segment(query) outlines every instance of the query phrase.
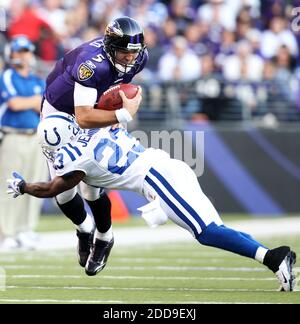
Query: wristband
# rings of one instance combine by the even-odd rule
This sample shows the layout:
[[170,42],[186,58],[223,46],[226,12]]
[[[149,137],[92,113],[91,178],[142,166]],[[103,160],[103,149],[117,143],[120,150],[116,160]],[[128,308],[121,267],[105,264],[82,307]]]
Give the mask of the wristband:
[[115,111],[116,117],[119,123],[126,123],[132,121],[132,119],[133,119],[131,115],[126,108],[122,108],[120,109],[119,109]]
[[19,188],[20,193],[23,195],[25,192],[25,187],[26,183],[25,180],[22,180],[19,184],[18,186]]

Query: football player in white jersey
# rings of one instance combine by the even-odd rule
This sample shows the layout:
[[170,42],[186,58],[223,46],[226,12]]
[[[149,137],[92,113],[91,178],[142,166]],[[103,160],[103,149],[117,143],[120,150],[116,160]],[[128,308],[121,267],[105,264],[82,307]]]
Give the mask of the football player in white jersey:
[[[182,161],[170,158],[168,154],[162,150],[150,148],[146,149],[132,136],[124,129],[112,129],[111,127],[81,131],[74,140],[64,134],[64,129],[70,129],[78,127],[75,123],[57,115],[50,115],[40,123],[38,131],[45,150],[49,158],[53,158],[57,176],[52,181],[45,183],[28,183],[17,173],[13,173],[14,179],[8,180],[9,192],[16,197],[25,193],[32,195],[39,198],[53,197],[74,187],[81,181],[91,186],[102,188],[134,191],[144,196],[150,203],[142,207],[143,217],[151,224],[162,224],[168,219],[189,231],[199,243],[229,251],[254,259],[262,263],[275,273],[284,291],[292,291],[295,280],[292,270],[293,265],[296,260],[296,255],[289,247],[283,246],[270,250],[245,233],[236,231],[225,226],[216,210],[201,189],[196,176],[190,167]],[[103,243],[97,236],[97,229],[94,236],[94,243],[85,267],[86,275],[94,275],[104,268],[112,245],[103,251]],[[60,149],[54,152],[44,138],[54,132],[60,139]]]

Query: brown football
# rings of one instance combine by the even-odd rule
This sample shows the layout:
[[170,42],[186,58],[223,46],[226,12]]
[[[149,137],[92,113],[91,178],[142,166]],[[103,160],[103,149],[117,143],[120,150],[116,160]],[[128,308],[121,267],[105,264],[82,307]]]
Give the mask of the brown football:
[[112,87],[105,91],[99,99],[98,103],[96,107],[97,109],[108,110],[114,110],[119,109],[123,107],[123,102],[119,93],[120,90],[122,90],[126,96],[127,98],[131,99],[136,96],[136,95],[138,91],[138,87],[137,85],[129,84],[119,84],[117,85]]

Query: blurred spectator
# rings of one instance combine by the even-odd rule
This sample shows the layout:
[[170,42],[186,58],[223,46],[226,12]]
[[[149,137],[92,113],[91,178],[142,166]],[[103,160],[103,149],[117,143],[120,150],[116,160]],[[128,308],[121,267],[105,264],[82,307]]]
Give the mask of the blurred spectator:
[[199,20],[209,23],[211,28],[215,25],[219,26],[222,28],[229,30],[234,30],[236,25],[235,21],[235,17],[234,13],[228,4],[223,0],[208,0],[207,4],[205,4],[199,8],[198,13]]
[[219,46],[217,55],[215,57],[215,64],[220,68],[221,68],[223,63],[227,56],[233,55],[235,52],[236,45],[235,34],[234,32],[226,30],[223,30],[222,35],[220,46]]
[[172,0],[170,6],[170,17],[175,23],[177,27],[177,34],[179,35],[183,35],[189,23],[193,22],[194,20],[194,12],[191,7],[190,4],[190,0]]
[[272,19],[272,18],[276,16],[280,16],[284,15],[286,0],[264,0],[262,1],[261,2],[261,19],[263,22],[263,28],[268,28],[269,23]]
[[17,35],[26,35],[36,46],[36,52],[38,56],[47,61],[52,61],[58,58],[57,48],[58,44],[52,29],[48,23],[44,19],[40,18],[35,9],[30,6],[26,0],[19,1],[12,1],[10,9],[10,19],[8,32],[8,36],[11,38]]
[[46,166],[43,161],[42,154],[36,135],[36,129],[39,122],[39,115],[42,96],[44,89],[44,82],[38,77],[31,73],[33,60],[33,55],[34,45],[24,36],[20,36],[13,39],[6,51],[7,59],[11,66],[3,72],[0,81],[1,93],[0,126],[4,136],[0,148],[0,230],[2,238],[0,245],[0,249],[8,250],[21,247],[31,249],[35,247],[34,234],[40,213],[42,202],[36,199],[25,197],[25,199],[14,201],[6,195],[6,179],[11,177],[12,173],[17,170],[32,181],[39,181],[46,177]]
[[249,11],[252,18],[256,18],[259,17],[260,13],[260,7],[261,5],[260,0],[227,0],[226,2],[229,7],[230,7],[235,16],[237,16],[240,11],[244,8],[247,8]]
[[163,55],[159,61],[159,69],[158,71],[159,79],[163,81],[187,81],[194,80],[200,77],[201,73],[201,68],[199,60],[197,56],[193,51],[188,48],[188,44],[185,38],[181,36],[176,36],[172,41],[172,48]]
[[253,82],[258,82],[262,80],[264,64],[264,62],[262,58],[252,53],[252,49],[250,43],[246,41],[242,41],[237,44],[236,54],[229,56],[224,60],[223,67],[223,71],[225,79],[231,81],[245,80]]
[[175,21],[170,18],[168,18],[164,23],[162,26],[162,30],[159,36],[161,44],[165,46],[170,44],[173,38],[176,37],[177,33],[177,27]]
[[41,7],[37,10],[37,12],[43,20],[47,22],[55,32],[56,34],[64,36],[63,35],[65,34],[66,26],[65,22],[66,18],[66,10],[61,9],[62,5],[62,0],[43,0],[42,3]]
[[277,52],[281,45],[284,45],[288,47],[290,52],[293,56],[297,56],[299,52],[297,42],[295,37],[291,30],[287,28],[287,22],[285,18],[280,16],[272,18],[270,25],[270,29],[263,32],[261,40],[261,51],[264,57],[269,59],[276,56]]
[[273,81],[276,77],[277,68],[275,62],[271,60],[267,60],[265,63],[263,73],[263,80],[266,81]]
[[275,75],[273,79],[280,83],[281,91],[281,99],[284,100],[290,101],[294,100],[295,94],[297,91],[297,89],[294,89],[294,84],[296,81],[296,77],[294,72],[296,65],[296,60],[291,54],[288,48],[284,45],[279,48],[276,56],[273,59],[276,69]]
[[[197,61],[196,66],[209,54],[214,62],[215,69],[227,80],[236,82],[261,81],[264,70],[268,71],[270,67],[270,60],[274,60],[275,75],[273,80],[277,86],[281,87],[279,80],[286,78],[294,80],[296,72],[294,64],[300,65],[299,47],[300,43],[300,34],[295,33],[290,29],[289,21],[292,7],[300,6],[300,0],[168,0],[13,0],[8,2],[8,29],[6,35],[10,37],[19,33],[26,34],[36,44],[36,53],[41,59],[39,66],[42,73],[47,74],[50,66],[66,52],[76,47],[83,42],[93,37],[101,36],[102,32],[109,21],[117,17],[128,15],[141,21],[145,30],[149,33],[148,44],[150,55],[148,66],[139,77],[139,82],[146,82],[159,76],[155,83],[165,80],[182,80],[191,79],[189,75],[201,77],[201,69],[206,63],[200,65],[200,69],[195,69],[188,61],[184,69],[178,66],[170,72],[159,63],[163,54],[171,55],[172,60],[163,65],[170,67],[174,61],[183,61],[183,57],[193,56],[192,62]],[[187,42],[186,54],[179,58],[174,54],[173,41],[178,36],[183,36]],[[236,53],[237,42],[246,41],[250,44],[250,54],[246,55]],[[291,57],[293,68],[282,68],[287,58],[287,50]],[[288,82],[284,87],[290,91],[295,91],[288,88],[292,82]],[[5,42],[5,38],[0,40],[0,53],[1,45]],[[236,67],[237,71],[232,70],[230,66]],[[286,53],[281,47],[286,46]],[[263,62],[260,57],[268,62]]]
[[218,120],[220,114],[222,110],[226,108],[227,103],[225,99],[221,97],[221,88],[222,88],[220,75],[216,71],[215,61],[211,55],[208,54],[201,57],[201,68],[202,78],[197,82],[196,89],[197,93],[199,97],[198,104],[198,111],[193,115],[193,119],[196,120],[202,119]]
[[278,50],[278,51],[276,55],[273,59],[277,69],[276,78],[281,81],[283,82],[287,82],[290,80],[293,75],[294,69],[295,71],[296,63],[295,58],[292,56],[288,47],[284,45],[282,45]]
[[208,52],[207,39],[207,33],[206,26],[205,24],[197,23],[190,23],[186,28],[184,35],[188,43],[189,48],[191,48],[196,54],[200,56]]
[[[92,24],[96,26],[101,30],[105,30],[105,26],[111,21],[118,17],[129,14],[128,9],[128,0],[93,0],[90,5],[89,10],[91,16],[91,20]],[[83,1],[86,3],[89,1]]]
[[149,59],[145,68],[141,73],[141,75],[145,75],[146,70],[149,75],[148,80],[151,80],[158,70],[158,63],[161,57],[164,53],[163,49],[159,43],[157,28],[146,28],[145,31],[145,43],[147,44],[147,48],[149,53]]
[[207,54],[201,57],[201,74],[202,78],[206,78],[211,77],[215,75],[216,69],[215,62],[212,56],[213,55]]
[[246,35],[252,30],[253,26],[253,22],[252,18],[250,14],[249,8],[242,8],[240,12],[238,13],[236,21],[237,22],[236,27],[236,38],[238,41],[246,38]]
[[256,54],[262,57],[261,48],[261,32],[257,29],[252,29],[247,32],[245,39],[249,41],[250,43],[254,54]]
[[129,10],[129,15],[134,16],[137,21],[141,21],[144,28],[147,26],[153,26],[159,28],[168,17],[169,15],[166,5],[158,1],[154,0],[136,0],[130,1]]

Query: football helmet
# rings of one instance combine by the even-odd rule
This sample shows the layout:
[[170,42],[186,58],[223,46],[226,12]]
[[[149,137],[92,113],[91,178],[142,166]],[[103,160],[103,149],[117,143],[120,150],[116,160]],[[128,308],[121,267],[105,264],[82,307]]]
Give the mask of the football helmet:
[[39,123],[37,131],[38,139],[40,145],[42,146],[42,150],[44,154],[49,160],[54,161],[55,157],[55,151],[68,143],[73,141],[81,131],[74,117],[66,113],[60,112],[50,114]]
[[[144,34],[143,30],[137,21],[129,17],[124,17],[113,20],[106,28],[104,38],[104,47],[108,57],[111,62],[118,71],[124,73],[128,73],[134,65],[140,64],[142,60],[146,47],[144,43]],[[132,53],[136,53],[137,55],[134,61],[130,64],[125,64],[117,61],[116,56],[116,51],[119,51]]]

